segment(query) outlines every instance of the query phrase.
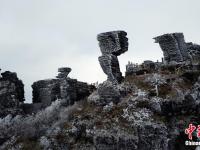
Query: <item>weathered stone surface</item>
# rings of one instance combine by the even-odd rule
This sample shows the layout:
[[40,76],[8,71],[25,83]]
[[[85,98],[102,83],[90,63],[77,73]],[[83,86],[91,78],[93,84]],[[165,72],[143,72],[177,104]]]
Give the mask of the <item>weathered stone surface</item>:
[[118,88],[118,87],[113,85],[112,82],[108,81],[106,81],[101,84],[99,86],[97,90],[99,97],[99,99],[96,104],[99,105],[105,105],[110,103],[111,102],[115,103],[116,105],[120,100],[120,96],[121,98],[120,92]]
[[141,65],[135,64],[129,61],[127,65],[126,66],[126,70],[125,74],[126,76],[133,75],[142,75],[142,74],[154,72],[156,70],[161,66],[161,62],[156,62],[156,63],[152,61],[148,60],[145,60]]
[[185,62],[190,63],[193,65],[193,68],[190,68],[194,70],[199,70],[200,60],[200,45],[194,44],[191,42],[187,43],[185,42],[183,33],[172,33],[170,34],[165,34],[154,38],[156,43],[159,43],[164,55],[164,59],[166,64],[173,64]]
[[168,132],[166,126],[158,124],[150,123],[149,124],[145,124],[141,126],[138,126],[139,139],[138,146],[138,150],[168,150],[168,137],[167,139]]
[[65,67],[61,67],[63,68],[58,68],[58,70],[59,74],[58,74],[57,78],[66,78],[71,71],[71,68]]
[[187,46],[185,42],[183,33],[173,33],[169,34],[165,34],[154,38],[156,43],[159,43],[162,50],[163,50],[164,58],[166,63],[169,63],[173,61],[177,62],[181,62],[187,60],[189,58]]
[[104,72],[107,76],[109,81],[116,85],[119,81],[120,83],[123,78],[122,75],[120,71],[119,63],[117,57],[128,50],[128,38],[126,37],[127,33],[123,31],[111,31],[113,32],[108,32],[102,33],[97,35],[97,40],[99,41],[99,45],[102,53],[102,56],[99,57],[99,61],[102,68]]
[[120,69],[118,59],[116,56],[111,54],[112,55],[104,55],[99,57],[99,61],[102,68],[105,74],[107,74],[108,80],[113,82],[114,84],[118,84],[116,83],[121,82],[122,78],[122,72],[121,74]]
[[74,103],[77,99],[77,93],[76,89],[77,81],[76,79],[72,79],[68,78],[66,79],[60,80],[60,88],[61,96],[62,104],[66,106],[73,105]]
[[78,81],[76,87],[77,95],[77,99],[78,101],[88,96],[94,91],[95,87],[91,85],[89,85],[85,82],[82,82]]
[[24,86],[21,80],[19,80],[16,73],[7,71],[1,74],[2,76],[0,79],[0,117],[3,117],[9,114],[13,114],[14,115],[19,114],[23,111],[19,108],[20,103],[23,103],[24,101]]
[[127,51],[128,49],[128,42],[127,33],[124,31],[113,31],[109,32],[101,33],[97,35],[97,40],[98,38],[100,48],[103,55],[110,54],[112,54],[118,56]]
[[126,70],[125,75],[127,76],[132,75],[136,75],[138,71],[142,70],[141,69],[138,64],[135,64],[131,62],[127,62],[129,63],[126,65]]
[[99,84],[99,85],[96,91],[93,92],[88,98],[88,102],[92,104],[98,105],[99,106],[103,106],[108,105],[117,104],[125,97],[130,93],[132,92],[133,87],[127,86],[129,85],[124,84],[112,85],[114,84],[110,81],[104,81],[103,83]]
[[189,51],[190,57],[192,61],[193,67],[196,67],[192,69],[196,70],[200,70],[200,45],[192,43],[191,41],[190,43],[186,43],[187,45],[187,47]]
[[28,106],[30,105],[24,106],[24,108],[29,107],[35,111],[32,112],[34,112],[39,109],[38,106],[40,104],[42,108],[48,107],[47,106],[51,105],[51,103],[57,99],[61,99],[63,105],[66,106],[73,105],[75,102],[85,98],[87,96],[95,89],[95,87],[84,82],[80,82],[75,79],[72,79],[68,77],[67,76],[71,70],[71,68],[64,67],[58,69],[59,73],[56,79],[41,80],[34,83],[33,84],[32,86],[33,90],[33,103],[38,105],[36,105]]
[[42,103],[43,107],[49,106],[53,100],[54,102],[55,100],[60,98],[60,89],[59,80],[57,79],[49,79],[47,80],[41,80],[33,83],[32,87],[33,89],[33,103]]
[[[68,77],[71,68],[59,68],[59,74],[56,79],[46,80],[42,80],[34,83],[33,87],[34,103],[21,105],[25,113],[30,115],[18,115],[14,117],[10,115],[0,120],[0,149],[76,149],[89,150],[87,149],[108,150],[173,150],[178,149],[185,150],[191,147],[185,146],[185,141],[188,140],[188,135],[184,132],[190,122],[196,126],[199,125],[200,101],[200,82],[199,71],[191,71],[183,73],[181,75],[156,69],[156,66],[160,66],[159,62],[145,61],[140,65],[129,63],[126,71],[138,74],[146,68],[149,73],[143,75],[130,77],[126,79],[120,85],[119,83],[121,76],[117,56],[125,51],[114,49],[115,42],[111,41],[112,33],[107,33],[100,36],[102,41],[105,37],[109,39],[102,50],[103,55],[99,59],[101,65],[104,72],[109,74],[108,80],[99,85],[96,91],[92,92],[95,87]],[[169,42],[169,63],[173,62],[177,63],[176,67],[188,67],[184,61],[189,61],[185,52],[185,42],[182,34],[167,35],[165,43]],[[17,77],[13,74],[7,73],[3,75],[4,80],[0,79],[0,99],[2,92],[8,94],[8,98],[14,98],[6,105],[6,114],[17,114],[18,110],[19,101],[15,101],[15,96],[12,96],[12,91],[16,92],[15,78]],[[191,65],[198,64],[198,57],[199,46],[191,43],[186,43],[189,56],[192,61]],[[62,107],[71,105],[80,100],[84,101],[78,102],[73,106],[67,107]],[[197,140],[196,134],[193,134],[193,141]],[[0,112],[5,109],[0,106]],[[151,75],[149,70],[154,70]],[[166,65],[169,70],[170,65]],[[53,103],[52,103],[55,99],[59,99]],[[87,102],[87,96],[92,93],[88,98]],[[29,144],[31,147],[26,148]],[[115,34],[114,39],[117,39]],[[45,107],[46,109],[40,110]]]

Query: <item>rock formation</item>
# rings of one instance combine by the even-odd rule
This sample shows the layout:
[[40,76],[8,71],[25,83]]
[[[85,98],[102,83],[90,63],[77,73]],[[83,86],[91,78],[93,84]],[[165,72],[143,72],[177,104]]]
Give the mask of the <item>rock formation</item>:
[[72,79],[68,77],[67,77],[71,70],[71,68],[65,67],[58,69],[59,75],[58,73],[57,79],[39,80],[41,81],[34,82],[32,86],[33,90],[33,105],[36,104],[40,104],[42,108],[44,108],[50,105],[51,105],[51,103],[57,99],[61,99],[62,100],[62,104],[66,106],[73,105],[75,101],[78,101],[89,95],[95,88],[95,87],[86,83],[75,80],[77,79]]
[[141,75],[146,73],[150,73],[154,72],[159,69],[162,64],[161,62],[154,62],[149,60],[145,60],[141,65],[135,64],[129,61],[127,65],[126,64],[126,69],[125,76],[134,75]]
[[65,67],[61,67],[63,68],[59,68],[58,71],[59,72],[58,76],[56,76],[58,79],[67,78],[68,74],[71,72],[71,68]]
[[154,38],[156,43],[159,43],[162,50],[163,50],[164,58],[167,64],[168,63],[173,61],[177,62],[181,62],[187,60],[189,56],[188,57],[188,52],[187,47],[185,42],[184,37],[182,33],[173,33],[171,34],[165,34]]
[[164,55],[164,59],[166,64],[174,63],[191,62],[198,62],[199,65],[199,63],[198,59],[200,58],[200,46],[196,44],[191,43],[187,43],[185,42],[183,33],[172,33],[168,34],[165,34],[154,38],[156,43],[159,43]]
[[59,98],[60,98],[60,96],[59,81],[56,79],[49,79],[45,80],[41,80],[33,83],[32,87],[33,89],[33,103],[42,103],[43,105],[43,107],[49,106],[50,105],[52,101],[54,101]]
[[[118,104],[116,103],[120,102],[121,94],[120,96],[120,91],[118,87],[118,85],[112,85],[114,84],[110,81],[106,81],[104,82],[98,86],[97,91],[98,92],[96,92],[91,95],[90,94],[89,101],[91,102],[95,104],[95,105],[104,106],[110,103]],[[94,98],[95,96],[95,100]]]
[[22,113],[22,111],[20,108],[20,103],[23,103],[25,99],[24,98],[24,86],[21,80],[19,80],[16,73],[7,71],[3,73],[1,73],[0,82],[0,118],[3,117],[4,117],[9,114],[13,114],[14,115]]
[[99,34],[98,33],[97,39],[99,42],[99,44],[102,54],[103,55],[98,58],[101,66],[104,72],[107,76],[108,80],[110,80],[113,84],[117,84],[121,82],[123,78],[122,77],[122,73],[120,72],[120,68],[117,56],[118,56],[127,51],[128,49],[128,38],[126,37],[127,33],[123,31],[114,31],[110,32],[107,32]]
[[[21,104],[25,114],[15,116],[9,115],[0,119],[0,149],[13,149],[17,150],[26,149],[59,149],[57,150],[70,149],[75,150],[79,149],[84,150],[88,149],[107,150],[179,150],[198,149],[199,147],[185,145],[186,141],[191,141],[188,137],[189,124],[193,124],[196,128],[192,135],[194,143],[199,142],[199,127],[200,123],[199,119],[200,107],[200,71],[197,70],[199,66],[200,46],[192,43],[185,43],[183,34],[179,33],[166,34],[162,36],[155,38],[160,45],[164,53],[165,63],[161,62],[144,61],[142,64],[134,64],[129,62],[126,68],[126,75],[123,81],[117,57],[128,49],[128,44],[125,31],[116,31],[99,34],[98,36],[99,44],[103,55],[99,57],[100,65],[108,77],[108,80],[98,85],[98,89],[94,90],[95,87],[68,77],[71,69],[66,67],[57,69],[59,73],[56,79],[41,80],[33,83],[33,104]],[[23,83],[17,77],[15,73],[5,72],[0,79],[0,114],[20,114],[20,110],[19,103],[24,101]],[[180,66],[186,67],[188,71],[178,74],[168,69],[171,65],[173,69]],[[175,62],[175,66],[169,64]],[[161,70],[163,66],[167,70]]]

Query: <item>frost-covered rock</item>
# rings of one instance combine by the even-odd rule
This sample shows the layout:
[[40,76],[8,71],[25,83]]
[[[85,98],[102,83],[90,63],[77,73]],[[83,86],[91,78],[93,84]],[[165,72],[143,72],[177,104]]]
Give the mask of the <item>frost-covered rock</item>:
[[0,118],[4,117],[10,114],[11,114],[14,116],[19,114],[23,114],[23,110],[20,107],[20,103],[23,103],[25,99],[24,98],[24,86],[23,82],[19,79],[18,78],[16,73],[7,71],[6,72],[0,73],[1,76],[2,74],[2,77],[0,77]]
[[111,102],[115,103],[116,104],[120,101],[121,95],[120,97],[120,92],[117,86],[112,84],[112,82],[108,81],[106,81],[104,82],[98,86],[97,91],[99,96],[99,100],[98,105],[105,105]]
[[40,139],[40,144],[43,148],[45,150],[51,149],[49,148],[50,146],[50,141],[46,138],[48,137],[42,136]]

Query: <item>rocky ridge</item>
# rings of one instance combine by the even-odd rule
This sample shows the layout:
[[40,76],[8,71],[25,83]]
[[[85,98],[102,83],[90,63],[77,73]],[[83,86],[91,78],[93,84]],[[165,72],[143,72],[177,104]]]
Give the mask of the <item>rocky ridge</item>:
[[[85,83],[66,77],[71,70],[68,68],[60,68],[57,79],[37,81],[33,84],[34,103],[43,105],[42,109],[38,109],[34,114],[10,114],[5,117],[0,119],[0,149],[29,149],[60,150],[67,149],[72,150],[145,150],[178,150],[199,149],[195,146],[186,146],[185,141],[189,140],[185,130],[191,122],[196,126],[200,124],[199,120],[200,106],[200,78],[199,61],[194,58],[198,57],[199,47],[197,44],[190,44],[190,48],[184,43],[183,34],[171,33],[155,39],[159,42],[163,40],[166,45],[161,47],[164,52],[165,48],[169,44],[166,51],[168,55],[164,54],[164,61],[160,62],[145,61],[143,64],[137,64],[129,63],[126,72],[126,76],[119,79],[120,69],[115,67],[110,58],[115,57],[128,50],[126,34],[123,30],[99,34],[98,38],[103,57],[107,56],[104,62],[110,62],[103,66],[101,60],[100,63],[105,74],[108,75],[108,79],[97,86],[97,89]],[[194,132],[193,137],[193,141],[199,141],[197,136]],[[192,48],[194,56],[190,58]],[[117,69],[118,74],[115,74]]]

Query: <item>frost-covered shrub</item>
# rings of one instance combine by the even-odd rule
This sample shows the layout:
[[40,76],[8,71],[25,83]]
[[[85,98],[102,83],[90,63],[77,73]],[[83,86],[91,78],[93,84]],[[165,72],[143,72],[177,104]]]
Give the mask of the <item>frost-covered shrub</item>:
[[145,81],[151,83],[151,85],[155,86],[156,93],[157,97],[159,95],[159,91],[158,87],[161,85],[166,83],[166,79],[159,74],[156,73],[146,79]]
[[34,115],[20,116],[19,115],[13,118],[11,115],[9,115],[2,119],[0,119],[0,139],[6,139],[14,136],[26,138],[26,137],[29,138],[38,137],[44,134],[50,127],[51,126],[61,123],[61,119],[62,121],[66,121],[70,112],[72,112],[72,109],[74,109],[76,105],[75,105],[71,107],[67,107],[67,108],[62,106],[59,100],[58,100],[54,102],[53,101],[52,105],[43,110],[42,110],[35,114]]

